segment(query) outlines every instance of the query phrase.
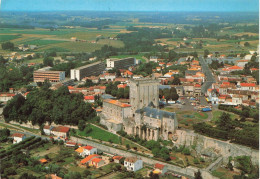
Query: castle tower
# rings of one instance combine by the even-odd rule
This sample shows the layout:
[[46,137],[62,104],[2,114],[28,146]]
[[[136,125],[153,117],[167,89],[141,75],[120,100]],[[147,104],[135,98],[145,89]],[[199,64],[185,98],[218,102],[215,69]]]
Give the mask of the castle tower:
[[144,107],[146,107],[152,102],[156,109],[157,108],[159,107],[159,80],[157,80],[149,78],[146,78],[142,79],[130,80],[130,101],[132,114],[134,114],[137,109],[141,109]]

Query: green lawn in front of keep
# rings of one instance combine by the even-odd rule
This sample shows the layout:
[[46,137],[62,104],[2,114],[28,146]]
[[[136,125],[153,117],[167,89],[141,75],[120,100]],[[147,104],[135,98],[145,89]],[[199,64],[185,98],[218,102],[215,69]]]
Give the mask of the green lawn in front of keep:
[[[108,142],[111,140],[113,143],[118,144],[120,143],[120,140],[118,136],[114,134],[99,128],[93,125],[89,124],[88,124],[84,131],[76,130],[77,131],[77,135],[88,137],[93,137],[91,138],[96,139]],[[92,130],[91,132],[87,133],[86,132],[90,127]]]
[[223,113],[225,112],[230,114],[232,120],[233,119],[234,121],[235,118],[239,119],[239,116],[233,113],[226,112],[226,111],[215,110],[211,113],[213,113],[213,116],[211,121],[213,122],[217,122],[222,114]]

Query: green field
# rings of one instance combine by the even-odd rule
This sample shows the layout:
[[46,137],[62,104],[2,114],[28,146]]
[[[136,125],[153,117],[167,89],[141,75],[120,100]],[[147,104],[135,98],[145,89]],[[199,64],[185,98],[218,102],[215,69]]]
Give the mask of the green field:
[[55,40],[48,40],[36,39],[38,40],[26,41],[25,44],[32,45],[38,45],[39,46],[52,44],[61,43],[65,41]]
[[122,58],[133,57],[142,61],[143,63],[147,61],[143,58],[143,55],[145,54],[140,54],[136,55],[124,55],[110,56],[110,58],[117,58],[121,59]]
[[20,37],[20,35],[0,35],[0,42],[10,41],[11,40],[16,39]]
[[[108,142],[111,141],[116,144],[119,144],[119,137],[116,135],[99,128],[90,124],[88,124],[84,131],[81,131],[77,130],[77,135],[88,137],[93,137],[91,138],[96,139]],[[90,127],[93,130],[87,134],[86,132]]]

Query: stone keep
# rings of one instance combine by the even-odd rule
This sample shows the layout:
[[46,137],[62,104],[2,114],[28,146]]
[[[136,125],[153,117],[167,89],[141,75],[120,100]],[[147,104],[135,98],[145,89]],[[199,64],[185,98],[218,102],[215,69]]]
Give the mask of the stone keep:
[[144,107],[147,107],[152,102],[155,108],[158,108],[159,106],[159,80],[149,79],[137,79],[135,80],[130,80],[130,101],[132,114],[134,114],[136,110],[141,109]]

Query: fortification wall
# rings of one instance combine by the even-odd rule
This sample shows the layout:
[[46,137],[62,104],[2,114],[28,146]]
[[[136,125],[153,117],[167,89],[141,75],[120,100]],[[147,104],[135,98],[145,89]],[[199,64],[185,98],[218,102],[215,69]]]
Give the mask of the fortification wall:
[[230,143],[227,141],[223,141],[216,139],[211,138],[197,134],[192,131],[180,130],[176,130],[176,134],[178,138],[175,143],[175,145],[179,146],[180,145],[184,145],[189,146],[194,145],[196,146],[196,150],[199,154],[200,153],[204,150],[208,149],[212,149],[215,153],[220,155],[223,157],[223,161],[226,162],[228,161],[228,157],[230,156],[234,157],[243,155],[250,156],[253,163],[254,164],[258,164],[259,162],[259,157],[258,159],[259,154],[259,150],[252,149],[249,147],[244,146],[236,144]]

